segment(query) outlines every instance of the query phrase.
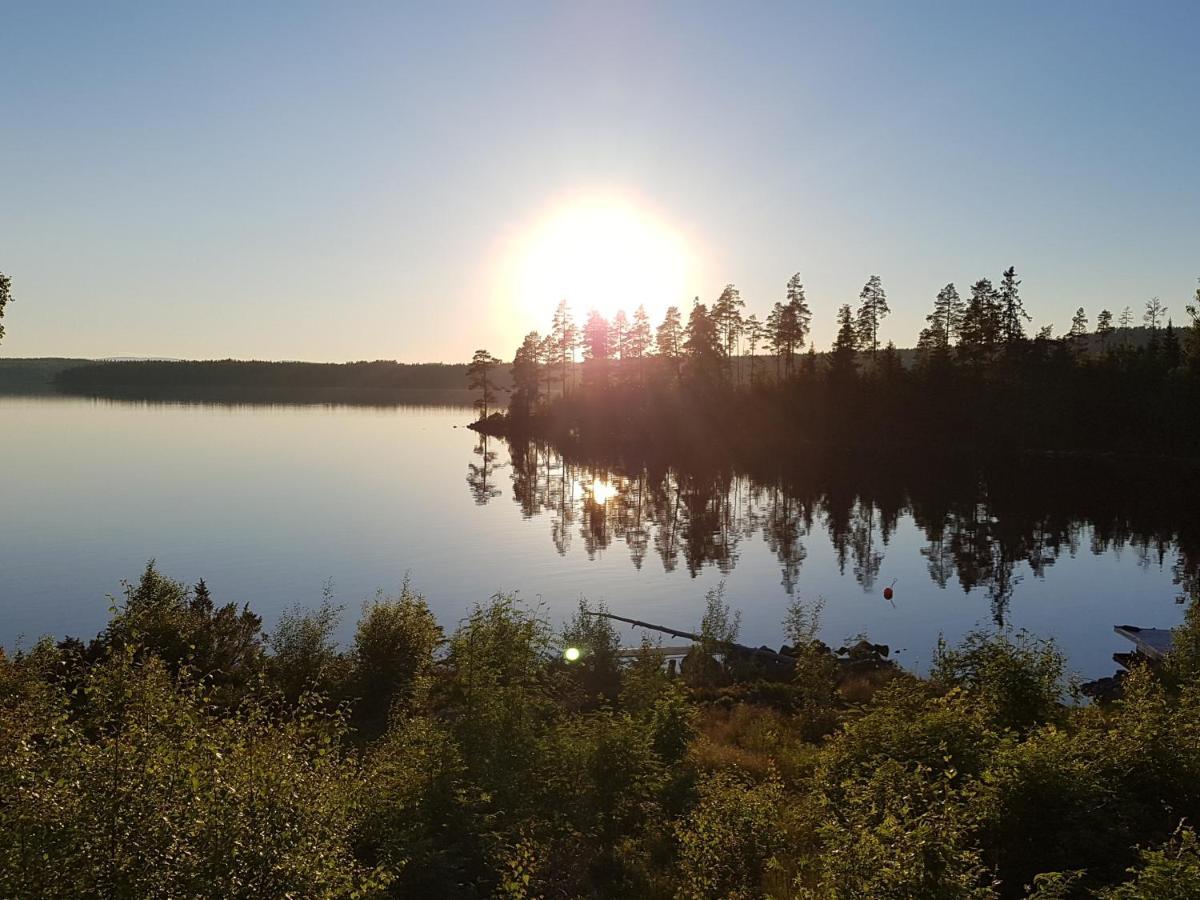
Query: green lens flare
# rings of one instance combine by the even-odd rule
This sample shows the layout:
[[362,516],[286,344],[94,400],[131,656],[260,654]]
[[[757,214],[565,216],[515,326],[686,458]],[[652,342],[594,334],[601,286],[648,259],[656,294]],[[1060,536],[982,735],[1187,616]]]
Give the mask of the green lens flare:
[[564,650],[564,657],[567,662],[575,662],[581,657],[581,651],[575,647],[569,647]]

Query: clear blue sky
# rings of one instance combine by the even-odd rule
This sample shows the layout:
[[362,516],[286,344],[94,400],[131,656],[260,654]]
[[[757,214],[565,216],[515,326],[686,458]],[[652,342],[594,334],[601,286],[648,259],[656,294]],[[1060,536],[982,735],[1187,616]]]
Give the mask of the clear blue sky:
[[1156,294],[1179,316],[1200,272],[1200,3],[583,4],[579,3],[0,3],[0,268],[15,280],[3,355],[143,355],[320,359],[462,360],[480,345],[508,358],[520,335],[548,320],[514,299],[503,273],[506,248],[567,196],[591,191],[631,197],[686,239],[692,256],[680,305],[694,293],[709,301],[731,280],[761,316],[799,269],[809,292],[818,347],[829,345],[837,304],[853,300],[869,274],[880,273],[893,307],[882,336],[910,346],[937,289],[1017,266],[1035,322],[1065,330],[1075,307],[1120,309]]

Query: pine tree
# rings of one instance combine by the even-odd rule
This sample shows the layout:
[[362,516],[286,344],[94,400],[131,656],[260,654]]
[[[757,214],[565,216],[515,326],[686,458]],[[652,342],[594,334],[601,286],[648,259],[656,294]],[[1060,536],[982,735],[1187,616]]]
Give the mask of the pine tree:
[[652,331],[649,317],[643,305],[639,305],[634,314],[633,323],[627,338],[627,351],[630,359],[639,359],[645,356],[650,350],[652,346]]
[[487,419],[490,409],[493,405],[498,388],[493,379],[493,370],[500,364],[499,360],[482,348],[474,352],[473,358],[467,369],[468,385],[470,389],[480,391],[480,397],[475,400],[475,407],[481,410],[480,420]]
[[874,363],[879,344],[878,333],[881,322],[890,311],[886,301],[886,294],[882,286],[880,276],[872,274],[860,293],[860,304],[857,315],[858,344],[865,351],[869,350]]
[[629,323],[624,310],[618,310],[614,317],[610,327],[610,356],[623,361],[628,358]]
[[788,280],[786,291],[786,302],[789,355],[803,349],[811,327],[812,314],[806,300],[805,291],[798,272]]
[[628,333],[626,351],[629,359],[637,361],[639,380],[644,380],[644,358],[650,351],[653,345],[653,333],[649,317],[643,305],[639,305],[635,311],[632,325]]
[[1156,331],[1158,328],[1162,318],[1164,318],[1169,308],[1163,304],[1159,298],[1155,296],[1146,301],[1143,320],[1151,331]]
[[731,358],[735,355],[737,342],[742,330],[742,318],[741,311],[745,305],[737,288],[732,284],[727,284],[716,302],[714,303],[710,317],[718,333],[719,343],[725,356]]
[[965,307],[959,329],[959,341],[957,349],[960,358],[981,367],[991,360],[1000,335],[1000,320],[997,294],[989,279],[981,279],[972,286],[970,298]]
[[537,358],[541,369],[541,378],[545,385],[546,396],[549,397],[554,376],[554,363],[558,360],[557,345],[553,334],[548,334],[541,339],[538,348]]
[[562,394],[566,395],[570,365],[574,360],[574,354],[577,341],[577,333],[568,304],[565,299],[558,304],[552,322],[552,331],[556,360],[560,368]]
[[750,382],[754,383],[756,371],[756,357],[757,349],[764,336],[764,328],[754,313],[745,319],[744,327],[750,358]]
[[918,340],[918,347],[926,361],[947,358],[954,341],[958,336],[963,317],[964,305],[953,283],[949,283],[940,290],[935,299],[933,311],[926,317],[928,327],[923,329]]
[[680,311],[677,306],[669,306],[665,313],[663,322],[659,325],[656,331],[656,342],[658,354],[672,363],[678,376],[680,369],[680,363],[683,353],[683,329]]
[[1073,317],[1071,326],[1064,339],[1068,341],[1075,355],[1080,356],[1085,355],[1087,348],[1087,332],[1088,320],[1084,308],[1079,307]]
[[766,320],[765,328],[767,343],[775,357],[776,365],[776,376],[778,381],[781,377],[781,367],[784,354],[787,350],[789,338],[789,329],[785,321],[786,317],[784,304],[776,302]]

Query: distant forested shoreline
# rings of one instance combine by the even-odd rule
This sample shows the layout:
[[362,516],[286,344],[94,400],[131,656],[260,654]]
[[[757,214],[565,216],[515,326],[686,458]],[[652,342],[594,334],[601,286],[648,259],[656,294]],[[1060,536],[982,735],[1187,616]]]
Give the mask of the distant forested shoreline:
[[207,361],[118,361],[89,363],[62,369],[53,376],[54,387],[64,394],[131,399],[186,400],[225,402],[328,402],[386,404],[408,401],[419,402],[457,394],[459,403],[465,400],[466,365],[438,363],[409,364],[392,361],[333,363],[244,361],[230,359]]

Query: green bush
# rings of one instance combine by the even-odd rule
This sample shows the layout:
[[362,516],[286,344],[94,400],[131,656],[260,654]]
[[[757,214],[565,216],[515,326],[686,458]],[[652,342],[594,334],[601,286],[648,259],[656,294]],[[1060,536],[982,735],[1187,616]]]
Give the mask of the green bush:
[[6,689],[0,731],[6,736],[0,776],[0,895],[13,897],[334,896],[366,895],[391,879],[388,869],[368,867],[355,858],[350,838],[360,819],[361,772],[353,756],[343,749],[344,721],[303,699],[298,708],[286,711],[251,693],[233,714],[219,712],[208,685],[186,679],[174,682],[165,663],[130,643],[92,667],[79,688],[85,705],[83,715],[70,715],[70,699],[61,691],[10,691],[7,687],[22,681],[21,662],[3,663]]
[[768,875],[780,865],[782,856],[788,848],[788,806],[782,782],[774,775],[757,785],[735,772],[719,772],[702,778],[698,785],[698,801],[694,809],[677,824],[676,831],[679,847],[680,886],[678,896],[690,900],[746,900],[763,896]]

